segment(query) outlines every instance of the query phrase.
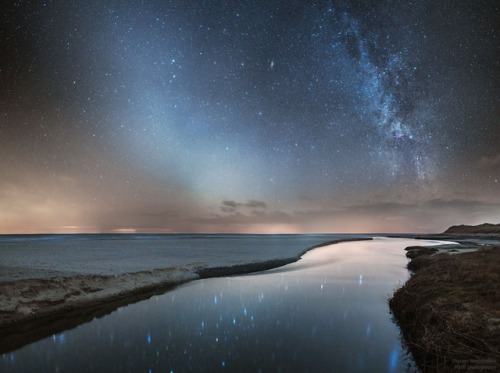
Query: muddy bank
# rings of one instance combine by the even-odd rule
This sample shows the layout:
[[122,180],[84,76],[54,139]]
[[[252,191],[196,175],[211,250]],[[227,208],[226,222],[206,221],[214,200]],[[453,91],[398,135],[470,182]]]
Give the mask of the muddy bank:
[[90,276],[58,277],[47,279],[31,279],[0,283],[0,328],[2,332],[0,338],[0,353],[14,350],[26,344],[53,334],[111,312],[121,306],[140,300],[145,299],[142,295],[150,296],[156,293],[165,291],[185,282],[200,278],[191,268],[182,267],[127,274],[116,276]]
[[402,331],[404,341],[422,372],[500,371],[500,270],[500,247],[489,247],[473,252],[451,255],[445,253],[433,255],[417,255],[409,264],[409,268],[415,272],[403,287],[397,290],[389,302],[391,310]]
[[266,270],[288,264],[296,261],[309,250],[325,245],[347,241],[368,240],[372,238],[353,237],[352,239],[339,239],[315,245],[290,256],[279,259],[272,259],[260,262],[251,262],[227,266],[215,266],[199,262],[193,264],[160,269],[115,275],[81,275],[69,277],[54,277],[46,279],[27,279],[0,282],[0,353],[12,351],[27,344],[61,331],[75,327],[82,323],[90,321],[95,317],[100,317],[113,311],[119,307],[145,299],[156,294],[160,294],[186,282],[202,278],[236,275]]

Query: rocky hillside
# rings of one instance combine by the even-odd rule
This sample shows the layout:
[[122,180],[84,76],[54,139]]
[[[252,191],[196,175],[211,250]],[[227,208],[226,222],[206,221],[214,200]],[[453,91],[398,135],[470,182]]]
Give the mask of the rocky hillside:
[[462,234],[467,233],[471,233],[494,234],[500,234],[500,224],[494,224],[484,223],[486,224],[476,225],[477,226],[462,225],[452,226],[443,233],[458,233]]

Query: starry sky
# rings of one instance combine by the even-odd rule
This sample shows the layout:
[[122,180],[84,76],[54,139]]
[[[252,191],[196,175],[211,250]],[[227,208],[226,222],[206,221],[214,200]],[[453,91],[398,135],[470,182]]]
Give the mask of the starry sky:
[[500,4],[490,0],[338,1],[64,0],[42,1],[4,1],[0,18],[0,233],[175,232],[303,233],[324,232],[439,232],[454,224],[500,223],[500,29]]

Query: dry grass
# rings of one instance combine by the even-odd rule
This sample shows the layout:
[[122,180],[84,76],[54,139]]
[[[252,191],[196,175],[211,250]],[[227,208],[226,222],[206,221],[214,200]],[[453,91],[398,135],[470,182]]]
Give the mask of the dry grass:
[[425,372],[467,371],[466,366],[472,370],[479,370],[481,362],[487,369],[500,369],[500,247],[455,255],[442,254],[415,258],[409,268],[415,272],[405,285],[397,290],[389,302],[393,313],[402,330],[405,343],[413,355],[420,369]]

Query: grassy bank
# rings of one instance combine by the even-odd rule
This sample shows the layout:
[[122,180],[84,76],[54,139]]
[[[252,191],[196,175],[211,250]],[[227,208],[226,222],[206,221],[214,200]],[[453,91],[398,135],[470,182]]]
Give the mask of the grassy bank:
[[414,273],[404,286],[397,290],[389,302],[393,314],[402,331],[405,344],[412,353],[421,371],[426,372],[500,371],[500,246],[456,255],[442,254],[417,256],[410,262],[409,267]]

